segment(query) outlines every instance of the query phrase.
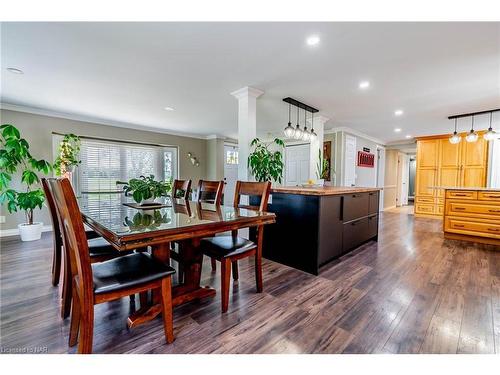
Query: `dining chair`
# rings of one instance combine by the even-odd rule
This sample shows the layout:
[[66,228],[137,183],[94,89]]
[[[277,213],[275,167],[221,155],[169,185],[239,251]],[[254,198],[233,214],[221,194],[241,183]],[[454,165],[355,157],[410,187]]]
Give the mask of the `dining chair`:
[[[224,181],[217,181],[199,180],[197,197],[196,202],[204,202],[213,203],[216,205],[220,205],[222,200],[223,191],[224,185]],[[211,260],[211,264],[212,272],[216,272],[216,261],[214,258],[210,258]]]
[[[62,232],[60,227],[60,223],[51,188],[46,178],[42,178],[41,182],[48,206],[52,223],[53,243],[52,281],[53,286],[57,286],[60,280],[63,244]],[[100,262],[124,255],[125,254],[119,252],[110,244],[104,239],[92,231],[85,231],[89,252],[90,259],[91,263]],[[72,293],[71,292],[71,274],[69,265],[69,261],[65,252],[64,261],[65,265],[62,280],[62,291],[61,316],[63,319],[68,317],[70,313]]]
[[[203,238],[200,242],[200,246],[203,254],[208,256],[221,262],[221,301],[223,314],[228,310],[231,267],[233,271],[233,277],[238,278],[237,272],[237,261],[251,256],[255,256],[255,268],[256,288],[259,293],[263,291],[262,270],[262,253],[263,231],[264,226],[261,225],[256,228],[256,242],[240,237],[237,230],[232,231],[231,236],[218,236],[207,238]],[[235,190],[234,205],[235,209],[249,209],[264,212],[267,208],[271,184],[270,182],[249,182],[237,181]],[[250,197],[260,197],[260,203],[258,206],[240,203],[242,195]]]
[[160,291],[164,330],[167,343],[174,341],[173,328],[171,285],[171,275],[175,273],[174,269],[167,265],[154,259],[150,254],[142,252],[134,253],[102,262],[92,264],[90,258],[88,244],[79,207],[69,180],[64,179],[50,179],[49,184],[53,194],[55,205],[59,214],[61,230],[63,234],[63,243],[69,255],[71,269],[73,297],[69,341],[70,346],[78,345],[78,353],[86,354],[92,352],[94,316],[94,305],[114,300],[137,293],[142,293],[156,288]]
[[179,180],[175,179],[173,183],[172,190],[172,198],[179,198],[187,200],[189,200],[189,196],[191,188],[191,180]]

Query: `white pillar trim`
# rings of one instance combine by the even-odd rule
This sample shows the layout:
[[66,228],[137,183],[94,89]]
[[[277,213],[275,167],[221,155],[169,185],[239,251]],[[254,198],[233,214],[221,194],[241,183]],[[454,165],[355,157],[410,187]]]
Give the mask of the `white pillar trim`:
[[238,100],[243,98],[250,97],[257,98],[264,94],[264,91],[252,87],[246,86],[242,88],[235,91],[231,92],[231,95],[238,99]]

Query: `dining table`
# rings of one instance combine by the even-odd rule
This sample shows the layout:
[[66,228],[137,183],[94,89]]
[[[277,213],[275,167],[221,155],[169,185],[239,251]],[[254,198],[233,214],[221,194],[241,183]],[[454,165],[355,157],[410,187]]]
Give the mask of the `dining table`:
[[[203,261],[203,255],[199,246],[201,238],[214,236],[219,233],[271,224],[275,222],[275,214],[231,206],[197,202],[165,197],[160,200],[158,206],[149,206],[145,207],[135,204],[130,197],[117,193],[93,194],[81,194],[78,200],[84,223],[120,251],[127,252],[131,250],[150,251],[153,257],[167,265],[174,260],[178,262],[183,276],[172,287],[172,305],[177,306],[195,300],[215,296],[216,292],[214,288],[207,286],[201,286],[201,276]],[[161,313],[160,298],[158,291],[153,290],[150,302],[136,310],[128,317],[127,324],[131,328],[151,320]],[[174,242],[180,244],[177,252],[171,252],[171,246]]]

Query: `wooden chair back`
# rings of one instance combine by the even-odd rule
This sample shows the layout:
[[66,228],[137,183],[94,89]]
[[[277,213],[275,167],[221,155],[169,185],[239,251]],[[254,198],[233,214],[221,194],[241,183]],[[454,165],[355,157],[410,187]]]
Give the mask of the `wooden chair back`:
[[191,189],[191,180],[179,180],[175,179],[173,183],[172,192],[172,198],[179,198],[187,200],[189,199],[189,193]]
[[70,259],[72,279],[78,277],[78,292],[82,301],[93,303],[93,282],[91,264],[87,239],[81,214],[75,195],[69,180],[66,178],[59,179],[48,179],[57,212],[63,238],[64,247]]
[[41,182],[43,190],[45,195],[49,210],[53,229],[53,238],[55,246],[62,246],[62,237],[57,210],[55,204],[53,195],[48,180],[45,178],[41,178]]
[[[245,208],[256,210],[262,212],[266,211],[271,187],[271,182],[253,182],[237,181],[236,183],[234,201],[234,207]],[[249,200],[254,196],[260,197],[260,201],[259,205],[254,205],[250,204],[246,205],[242,205],[240,202],[242,195],[248,196]]]
[[221,203],[224,185],[224,181],[215,181],[201,180],[200,178],[198,185],[197,202],[204,202],[213,203],[216,205],[220,205]]

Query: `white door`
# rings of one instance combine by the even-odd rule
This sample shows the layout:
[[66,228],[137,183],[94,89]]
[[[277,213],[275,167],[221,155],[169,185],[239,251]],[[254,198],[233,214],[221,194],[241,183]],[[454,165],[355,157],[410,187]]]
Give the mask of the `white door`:
[[355,186],[356,174],[356,138],[349,135],[345,135],[345,153],[344,176],[344,186]]
[[402,184],[400,201],[402,205],[408,205],[408,195],[409,173],[409,156],[407,155],[402,155],[402,180],[401,184]]
[[[377,146],[377,182],[376,186],[380,188],[384,188],[385,170],[385,148]],[[383,203],[384,195],[384,191],[380,189],[379,196],[379,210],[382,210],[384,206]]]
[[303,144],[301,145],[291,145],[286,147],[285,162],[285,186],[295,186],[307,183],[309,176],[310,144]]
[[225,184],[224,189],[224,205],[232,205],[234,200],[234,194],[235,190],[236,182],[238,178],[238,165],[239,161],[238,156],[238,148],[235,146],[224,145],[224,180]]

